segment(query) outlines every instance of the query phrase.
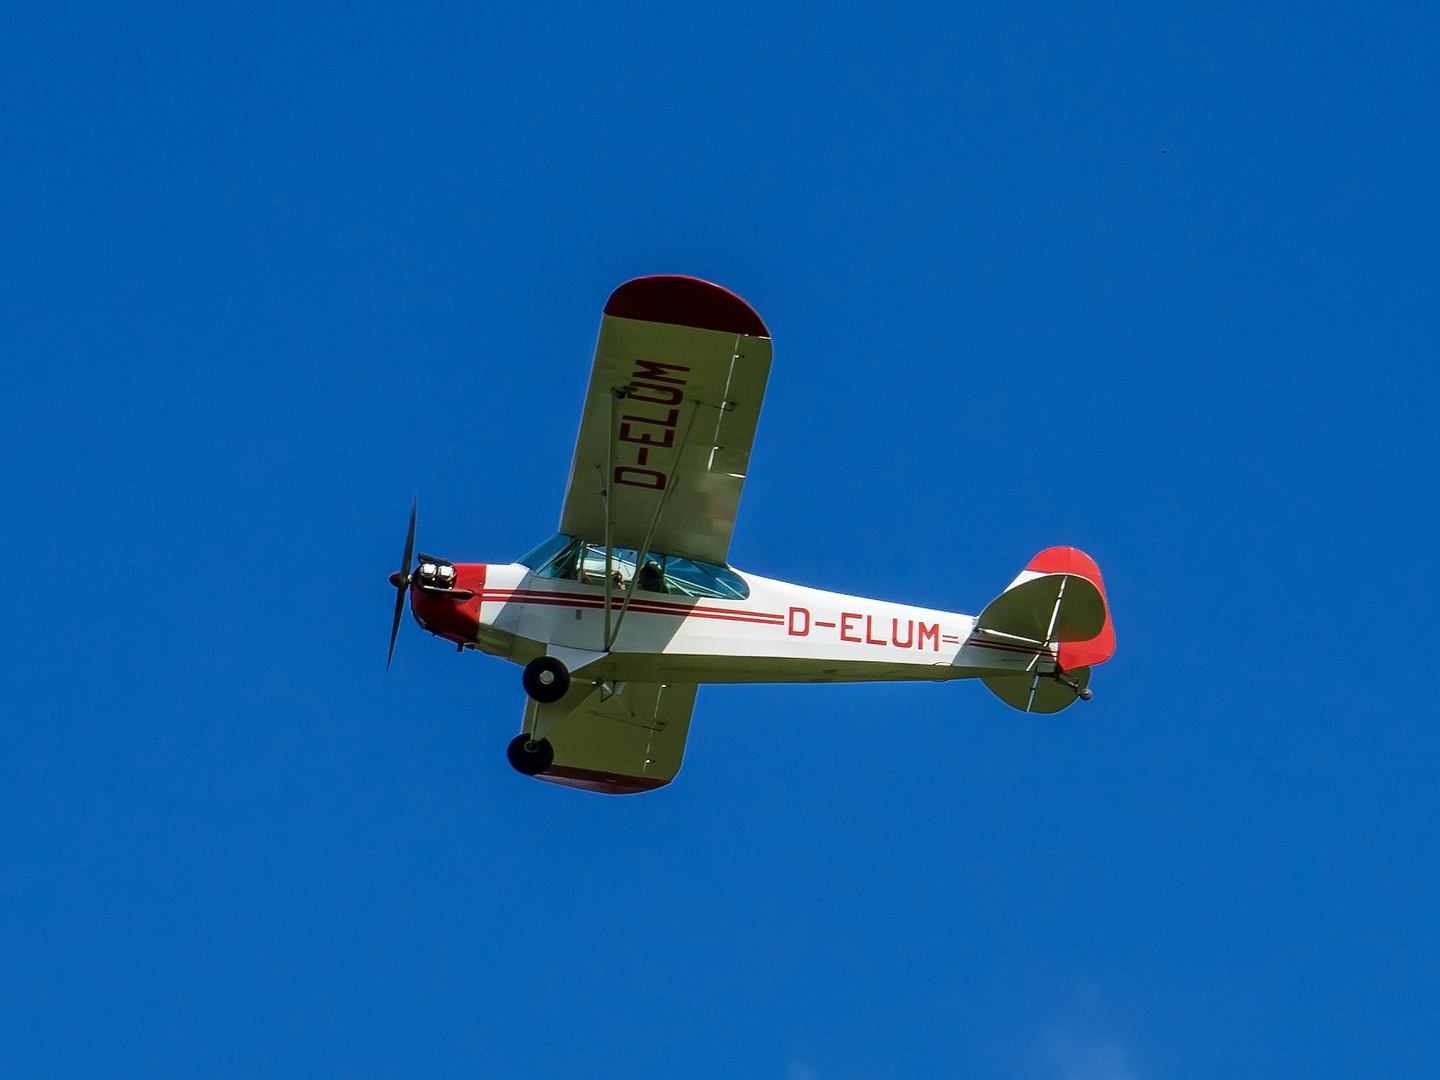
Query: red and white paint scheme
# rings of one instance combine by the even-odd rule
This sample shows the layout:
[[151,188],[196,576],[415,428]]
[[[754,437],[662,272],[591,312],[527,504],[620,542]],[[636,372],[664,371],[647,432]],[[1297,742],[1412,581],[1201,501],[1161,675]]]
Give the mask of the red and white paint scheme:
[[408,591],[413,618],[436,636],[522,664],[528,700],[521,732],[509,746],[514,768],[539,779],[605,793],[632,793],[664,786],[679,771],[697,688],[702,683],[981,679],[1003,701],[1023,711],[1049,714],[1089,696],[1090,669],[1113,655],[1115,638],[1100,570],[1086,554],[1068,546],[1043,550],[979,616],[965,615],[826,592],[734,571],[726,560],[771,360],[771,340],[762,320],[743,300],[715,285],[683,276],[634,279],[612,293],[605,310],[558,534],[513,564],[457,563],[421,554],[413,570],[414,509],[400,572],[390,576],[398,590],[391,653]]

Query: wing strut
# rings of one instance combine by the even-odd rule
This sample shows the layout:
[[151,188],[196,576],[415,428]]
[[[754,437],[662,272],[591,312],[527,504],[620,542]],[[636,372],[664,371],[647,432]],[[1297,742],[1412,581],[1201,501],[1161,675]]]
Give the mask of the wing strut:
[[611,487],[614,482],[613,458],[616,439],[615,416],[615,403],[620,392],[618,388],[611,387],[609,395],[609,411],[605,474],[602,491],[605,517],[604,534],[606,554],[604,606],[604,651],[609,652],[611,640],[611,626],[613,591],[613,512],[611,496]]
[[[675,467],[670,476],[669,481],[661,497],[636,557],[634,572],[628,585],[612,630],[610,623],[611,589],[609,570],[612,549],[610,545],[609,520],[607,513],[607,547],[606,630],[605,651],[609,652],[618,636],[622,624],[637,586],[643,564],[663,512],[678,483],[683,456],[697,417],[701,401],[696,398],[690,419],[675,455]],[[612,478],[607,478],[606,489],[608,493]]]

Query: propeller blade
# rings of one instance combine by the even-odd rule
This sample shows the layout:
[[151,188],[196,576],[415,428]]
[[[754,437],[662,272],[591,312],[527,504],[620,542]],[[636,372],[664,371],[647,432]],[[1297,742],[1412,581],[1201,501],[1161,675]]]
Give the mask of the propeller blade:
[[402,617],[406,593],[405,587],[401,586],[397,591],[397,596],[393,624],[386,670],[390,667]]
[[412,502],[412,509],[402,563],[401,574],[408,579],[414,545],[416,518],[418,507],[418,494]]
[[392,631],[387,659],[387,672],[390,667],[402,618],[414,545],[418,499],[417,495],[412,503],[412,508],[400,573],[391,579],[397,589],[397,596],[392,627]]

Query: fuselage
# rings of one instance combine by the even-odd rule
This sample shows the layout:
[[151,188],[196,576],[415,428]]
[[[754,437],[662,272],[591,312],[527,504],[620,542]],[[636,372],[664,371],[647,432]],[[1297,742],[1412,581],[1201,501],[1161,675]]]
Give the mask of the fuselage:
[[635,588],[626,605],[624,589],[612,587],[610,606],[611,647],[606,650],[606,591],[602,583],[541,577],[522,564],[456,564],[453,589],[413,588],[411,610],[422,626],[458,644],[524,664],[542,654],[597,654],[587,669],[597,677],[622,680],[707,683],[944,680],[1053,669],[1053,654],[1036,647],[975,634],[974,616],[828,592],[748,574],[741,575],[750,595],[742,599],[681,596]]

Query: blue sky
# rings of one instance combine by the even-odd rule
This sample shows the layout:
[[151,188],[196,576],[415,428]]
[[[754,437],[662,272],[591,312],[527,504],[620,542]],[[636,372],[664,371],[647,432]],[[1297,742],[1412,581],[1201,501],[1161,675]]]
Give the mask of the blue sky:
[[[8,7],[0,51],[0,600],[0,1072],[22,1077],[388,1077],[1157,1078],[1434,1076],[1440,947],[1435,649],[1438,16],[1430,5],[623,6]],[[448,649],[408,624],[386,675],[390,587],[412,494],[419,494],[421,548],[463,560],[508,561],[551,533],[557,519],[601,308],[612,287],[645,273],[694,273],[740,292],[769,322],[777,352],[731,558],[738,567],[810,585],[975,612],[1044,546],[1079,545],[1104,569],[1120,642],[1089,703],[1043,719],[1014,714],[979,686],[705,687],[678,782],[653,795],[611,800],[523,780],[503,757],[524,705],[517,667]]]

